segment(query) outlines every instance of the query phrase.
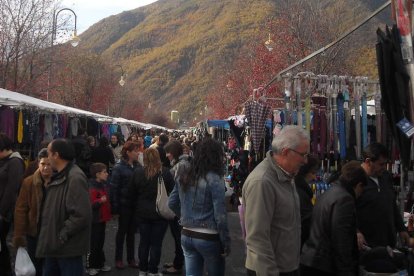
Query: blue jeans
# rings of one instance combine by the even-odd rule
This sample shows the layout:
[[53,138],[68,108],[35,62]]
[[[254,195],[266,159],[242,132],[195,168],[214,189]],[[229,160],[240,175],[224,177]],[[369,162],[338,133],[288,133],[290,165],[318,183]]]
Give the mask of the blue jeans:
[[225,266],[225,258],[221,256],[222,249],[220,241],[211,241],[200,239],[193,238],[183,235],[181,237],[181,243],[183,248],[185,259],[186,276],[199,276],[203,275],[203,267],[205,264],[208,275],[224,276]]
[[43,269],[43,276],[83,276],[85,272],[83,265],[82,255],[77,257],[59,258],[46,257],[44,260]]
[[162,246],[163,239],[165,235],[168,226],[168,222],[163,219],[159,220],[155,220],[139,219],[140,242],[138,250],[139,262],[139,266],[141,271],[152,273],[158,273],[158,266],[160,262]]

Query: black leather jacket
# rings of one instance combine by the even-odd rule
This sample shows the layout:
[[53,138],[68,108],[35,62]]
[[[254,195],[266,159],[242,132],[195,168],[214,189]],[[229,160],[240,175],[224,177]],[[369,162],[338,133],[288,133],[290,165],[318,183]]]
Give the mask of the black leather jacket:
[[358,251],[356,233],[357,229],[356,224],[355,195],[354,191],[337,182],[322,196],[318,199],[314,208],[309,239],[306,241],[302,251],[301,264],[336,275],[358,275]]

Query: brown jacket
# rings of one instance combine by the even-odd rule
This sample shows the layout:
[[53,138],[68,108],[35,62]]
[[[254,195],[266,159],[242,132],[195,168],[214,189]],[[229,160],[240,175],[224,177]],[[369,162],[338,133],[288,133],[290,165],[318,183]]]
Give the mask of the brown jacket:
[[34,174],[25,178],[23,181],[19,195],[16,204],[14,215],[14,228],[13,245],[17,248],[21,246],[26,246],[26,235],[34,237],[38,236],[38,225],[40,214],[40,209],[43,197],[43,189],[42,191],[43,180],[39,170],[36,170]]

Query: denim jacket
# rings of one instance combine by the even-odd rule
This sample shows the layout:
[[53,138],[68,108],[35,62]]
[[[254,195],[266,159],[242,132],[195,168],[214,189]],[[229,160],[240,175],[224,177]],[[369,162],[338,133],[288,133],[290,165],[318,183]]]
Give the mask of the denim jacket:
[[180,156],[179,157],[178,161],[174,160],[171,163],[172,167],[170,170],[171,174],[174,178],[174,179],[176,182],[179,178],[183,173],[183,172],[188,170],[190,166],[189,157],[188,155],[184,154]]
[[224,179],[218,175],[210,171],[205,178],[200,178],[198,181],[196,186],[191,186],[184,192],[180,187],[179,181],[177,181],[169,198],[169,207],[177,214],[181,214],[180,223],[183,227],[198,228],[205,228],[218,231],[223,248],[230,248],[230,240],[227,222],[227,216],[225,204],[225,188]]

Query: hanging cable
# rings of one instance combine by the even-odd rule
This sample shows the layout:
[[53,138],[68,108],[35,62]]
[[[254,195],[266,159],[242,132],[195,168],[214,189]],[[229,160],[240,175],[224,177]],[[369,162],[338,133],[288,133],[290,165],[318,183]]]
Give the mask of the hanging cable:
[[264,86],[264,89],[267,89],[273,82],[278,81],[281,79],[282,74],[283,74],[289,71],[303,63],[322,53],[328,49],[335,45],[344,39],[362,26],[391,4],[391,1],[388,1],[385,3],[371,14],[371,15],[355,26],[350,29],[343,35],[334,41],[318,50],[285,69],[281,71],[268,83]]

